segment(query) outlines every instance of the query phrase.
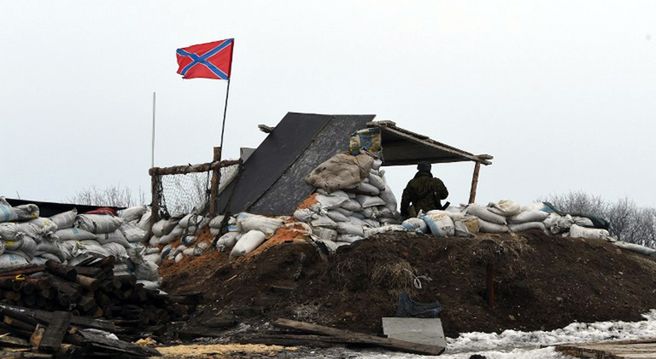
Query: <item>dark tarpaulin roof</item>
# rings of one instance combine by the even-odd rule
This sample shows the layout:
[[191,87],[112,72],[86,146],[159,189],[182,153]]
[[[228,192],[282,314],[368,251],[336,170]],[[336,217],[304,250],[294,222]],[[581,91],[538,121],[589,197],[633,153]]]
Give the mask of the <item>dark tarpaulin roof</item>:
[[125,208],[123,207],[99,206],[84,205],[65,203],[48,202],[6,198],[7,202],[12,206],[16,206],[28,204],[36,204],[39,208],[39,213],[40,217],[49,217],[59,213],[65,212],[76,208],[80,214],[100,208],[111,208],[117,211]]

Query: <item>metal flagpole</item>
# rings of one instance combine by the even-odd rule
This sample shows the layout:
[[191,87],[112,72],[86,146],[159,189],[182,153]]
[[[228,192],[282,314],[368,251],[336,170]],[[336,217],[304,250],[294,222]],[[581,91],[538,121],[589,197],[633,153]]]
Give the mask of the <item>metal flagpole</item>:
[[230,85],[230,78],[227,79],[227,84],[225,100],[224,107],[222,125],[220,144],[221,152],[223,152],[223,145],[224,139],[225,125],[227,110],[228,101]]
[[156,93],[157,92],[153,91],[152,108],[152,133],[151,154],[151,168],[155,167],[154,166],[154,161],[155,139],[155,134],[156,112]]

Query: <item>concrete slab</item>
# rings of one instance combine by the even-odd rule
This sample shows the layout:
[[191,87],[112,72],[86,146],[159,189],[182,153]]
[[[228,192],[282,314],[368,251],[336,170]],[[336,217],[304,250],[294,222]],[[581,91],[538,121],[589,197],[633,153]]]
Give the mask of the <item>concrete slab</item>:
[[446,347],[446,342],[440,318],[412,318],[390,317],[382,317],[383,333],[390,338],[416,343]]

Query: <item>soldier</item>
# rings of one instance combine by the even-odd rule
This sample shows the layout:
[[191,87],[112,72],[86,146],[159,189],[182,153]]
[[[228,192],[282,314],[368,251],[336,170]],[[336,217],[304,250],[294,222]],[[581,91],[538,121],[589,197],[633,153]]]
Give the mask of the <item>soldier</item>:
[[437,209],[445,209],[449,205],[442,206],[441,200],[447,198],[448,194],[448,190],[440,179],[432,176],[431,169],[431,163],[423,161],[416,166],[418,171],[412,180],[409,181],[402,194],[401,209],[401,214],[404,218],[415,217],[420,210],[426,211]]

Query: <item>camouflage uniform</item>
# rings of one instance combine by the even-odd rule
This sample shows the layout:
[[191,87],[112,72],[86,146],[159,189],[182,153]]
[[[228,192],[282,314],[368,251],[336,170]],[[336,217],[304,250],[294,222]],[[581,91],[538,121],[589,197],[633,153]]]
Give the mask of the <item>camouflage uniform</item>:
[[425,212],[436,209],[441,209],[442,205],[440,200],[448,198],[448,190],[440,179],[434,178],[430,172],[424,171],[419,171],[412,180],[411,179],[403,192],[401,204],[401,215],[405,218],[409,216],[409,209],[411,202],[417,214],[421,209]]

